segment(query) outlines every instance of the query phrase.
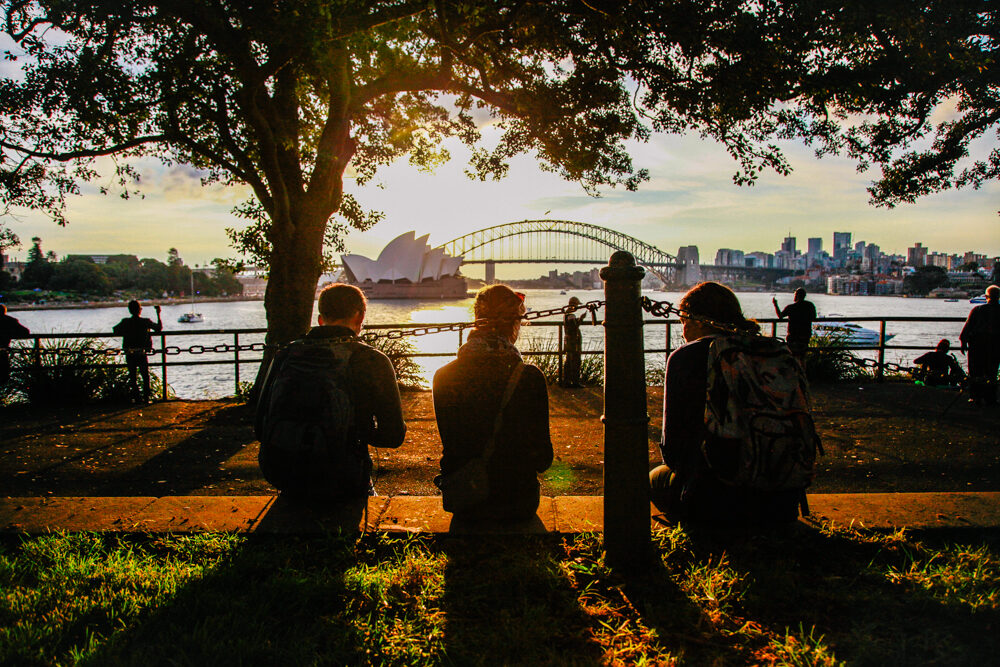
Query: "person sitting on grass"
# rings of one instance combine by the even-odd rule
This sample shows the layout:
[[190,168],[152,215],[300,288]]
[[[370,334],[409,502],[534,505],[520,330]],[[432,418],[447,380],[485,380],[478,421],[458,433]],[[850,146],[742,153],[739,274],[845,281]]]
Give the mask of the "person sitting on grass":
[[714,282],[703,282],[689,290],[678,303],[686,344],[675,350],[668,359],[665,373],[663,427],[660,447],[663,463],[649,473],[651,501],[667,520],[753,528],[795,521],[800,507],[806,512],[805,489],[811,481],[815,456],[821,449],[809,412],[808,390],[803,368],[782,340],[759,335],[759,324],[745,317],[736,295],[729,288]]
[[524,364],[515,343],[525,310],[524,297],[504,285],[493,285],[479,290],[474,303],[476,326],[454,360],[437,371],[433,379],[433,404],[443,449],[440,465],[441,473],[434,481],[442,490],[444,509],[460,517],[508,519],[527,519],[535,514],[540,500],[540,487],[537,476],[551,465],[553,452],[549,429],[547,388],[544,375],[536,366]]
[[916,380],[931,386],[959,386],[965,379],[965,373],[955,357],[949,353],[951,342],[947,339],[941,339],[934,351],[928,352],[916,358],[913,363],[920,368],[916,375]]

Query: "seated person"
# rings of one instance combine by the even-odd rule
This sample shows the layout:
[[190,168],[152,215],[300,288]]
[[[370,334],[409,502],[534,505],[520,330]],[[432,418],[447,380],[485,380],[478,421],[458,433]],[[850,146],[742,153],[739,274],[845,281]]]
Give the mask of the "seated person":
[[914,360],[914,364],[920,367],[919,373],[915,374],[916,379],[932,386],[959,386],[965,377],[965,373],[954,356],[949,353],[951,342],[947,339],[941,339],[935,350],[924,354]]
[[[540,499],[540,488],[537,476],[551,465],[553,452],[549,429],[547,388],[544,376],[536,366],[523,364],[520,352],[515,346],[525,308],[523,297],[504,285],[492,285],[479,290],[474,305],[476,325],[465,344],[459,349],[457,358],[440,369],[433,378],[433,404],[442,444],[441,473],[434,481],[442,490],[444,508],[462,517],[524,519],[535,515]],[[476,506],[454,508],[455,499],[449,491],[449,476],[462,474],[464,465],[482,455],[491,439],[494,443],[493,453],[485,461],[488,478],[488,497]],[[508,383],[518,366],[520,374],[508,391]],[[506,407],[500,406],[506,394],[508,399]]]
[[[706,447],[709,434],[706,407],[708,390],[710,349],[715,339],[736,335],[734,330],[741,330],[751,336],[760,332],[757,323],[745,318],[736,295],[728,287],[712,282],[704,282],[690,289],[680,301],[681,319],[686,344],[675,350],[668,359],[665,373],[663,427],[660,447],[663,464],[650,471],[651,502],[671,521],[678,521],[750,526],[771,525],[793,521],[798,518],[799,503],[804,500],[804,488],[765,491],[722,479],[721,471],[737,469],[738,450],[729,445]],[[794,375],[789,384],[797,388],[801,402],[807,402],[804,372],[783,343],[772,343],[788,357],[783,368]]]

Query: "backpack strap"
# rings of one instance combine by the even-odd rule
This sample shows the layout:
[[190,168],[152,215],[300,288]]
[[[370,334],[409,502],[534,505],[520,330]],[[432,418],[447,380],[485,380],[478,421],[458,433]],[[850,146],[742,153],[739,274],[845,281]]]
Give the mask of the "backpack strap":
[[496,439],[502,426],[502,420],[505,408],[511,398],[514,391],[518,383],[525,365],[523,362],[519,362],[512,372],[508,380],[500,405],[491,435],[484,449],[481,457],[484,461],[488,461],[492,456],[495,446]]

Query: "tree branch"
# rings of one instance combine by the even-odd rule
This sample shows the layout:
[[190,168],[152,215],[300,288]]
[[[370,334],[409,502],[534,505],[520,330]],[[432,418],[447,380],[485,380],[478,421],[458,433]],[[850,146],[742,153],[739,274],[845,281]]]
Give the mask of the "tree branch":
[[65,162],[70,160],[104,156],[120,152],[151,143],[167,142],[171,138],[165,134],[159,134],[140,137],[104,148],[83,149],[79,150],[60,152],[38,151],[14,144],[0,139],[0,147],[8,149],[34,158],[47,159]]

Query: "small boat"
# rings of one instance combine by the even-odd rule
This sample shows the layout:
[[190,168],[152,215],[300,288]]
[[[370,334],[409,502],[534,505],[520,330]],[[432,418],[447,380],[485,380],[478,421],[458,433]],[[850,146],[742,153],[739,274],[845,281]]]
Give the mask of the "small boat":
[[[865,328],[853,322],[831,322],[813,325],[813,336],[822,339],[827,339],[831,342],[838,344],[854,346],[877,346],[879,342],[879,332],[871,329]],[[887,334],[885,339],[886,343],[894,334]]]
[[970,299],[968,303],[975,304],[985,304],[987,301],[986,295],[985,294],[977,296]]
[[960,300],[956,298],[947,298],[943,300],[946,302],[957,302]]
[[203,322],[203,318],[202,314],[194,311],[194,298],[193,273],[191,275],[191,311],[182,314],[178,319],[178,323],[198,323]]

